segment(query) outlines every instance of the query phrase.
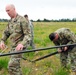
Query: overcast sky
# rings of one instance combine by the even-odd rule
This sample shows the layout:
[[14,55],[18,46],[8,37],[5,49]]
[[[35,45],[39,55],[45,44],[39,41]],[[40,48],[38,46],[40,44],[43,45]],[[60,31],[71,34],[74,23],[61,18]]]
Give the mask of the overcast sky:
[[39,19],[43,20],[45,18],[50,20],[53,19],[58,19],[67,18],[71,19],[76,18],[76,0],[0,0],[0,18],[9,19],[10,18],[5,11],[5,6],[8,4],[14,4],[16,8],[16,10],[19,14],[23,16],[24,14],[28,14],[29,18],[35,20]]

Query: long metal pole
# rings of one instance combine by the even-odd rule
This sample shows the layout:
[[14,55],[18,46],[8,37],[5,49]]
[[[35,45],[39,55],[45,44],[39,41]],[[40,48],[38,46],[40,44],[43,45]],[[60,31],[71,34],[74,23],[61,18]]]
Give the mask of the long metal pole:
[[2,56],[14,55],[17,54],[26,53],[38,51],[46,50],[50,49],[63,47],[68,46],[75,46],[76,44],[75,42],[74,44],[64,45],[57,46],[53,46],[45,48],[42,48],[29,50],[23,49],[25,50],[14,52],[8,53],[0,54],[0,58]]
[[48,57],[59,53],[57,50],[56,52],[48,54],[39,58],[32,61],[33,62],[35,62],[43,59]]

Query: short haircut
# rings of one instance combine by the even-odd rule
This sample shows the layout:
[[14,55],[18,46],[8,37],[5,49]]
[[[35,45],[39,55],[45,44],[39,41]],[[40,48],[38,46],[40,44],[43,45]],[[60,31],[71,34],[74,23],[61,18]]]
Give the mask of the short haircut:
[[52,42],[55,38],[55,33],[51,33],[49,36],[49,38]]
[[27,13],[25,16],[24,14],[24,17],[28,17]]

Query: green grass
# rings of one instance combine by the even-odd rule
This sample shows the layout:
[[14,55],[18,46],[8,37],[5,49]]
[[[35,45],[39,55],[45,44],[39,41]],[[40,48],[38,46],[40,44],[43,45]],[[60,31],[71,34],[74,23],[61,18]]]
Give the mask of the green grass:
[[60,68],[59,69],[55,69],[54,71],[54,75],[69,75],[69,73],[66,69]]
[[5,69],[7,69],[8,59],[9,58],[0,58],[0,70],[4,68]]

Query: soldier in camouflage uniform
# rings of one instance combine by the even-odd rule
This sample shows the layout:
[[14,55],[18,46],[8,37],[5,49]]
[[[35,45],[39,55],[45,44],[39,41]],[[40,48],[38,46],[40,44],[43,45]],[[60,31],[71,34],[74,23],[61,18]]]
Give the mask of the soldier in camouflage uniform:
[[[52,42],[56,45],[63,45],[76,43],[76,35],[71,31],[69,30],[71,29],[65,28],[61,28],[59,29],[53,33],[50,34],[49,37],[51,41],[54,41]],[[61,64],[64,68],[65,67],[67,66],[67,62],[68,54],[70,55],[71,61],[71,65],[72,71],[76,72],[76,46],[70,46],[68,47],[58,48],[58,52],[61,52],[60,55]],[[64,52],[61,51],[63,50]]]
[[[31,34],[28,23],[27,22],[24,17],[23,17],[16,13],[16,10],[14,5],[10,4],[6,6],[6,11],[7,13],[11,18],[6,29],[5,29],[1,40],[0,47],[1,49],[5,49],[5,45],[4,42],[9,38],[10,38],[11,44],[11,52],[16,51],[24,50],[23,49],[23,48],[28,46],[30,42],[29,42],[31,39],[30,40]],[[22,75],[21,68],[20,64],[21,54],[17,54],[19,55],[11,55],[10,62],[9,60],[8,66],[8,70],[10,75]]]
[[24,16],[28,22],[30,27],[31,33],[31,37],[30,46],[33,48],[31,49],[35,49],[34,38],[34,28],[33,24],[29,19],[27,14],[25,15]]

